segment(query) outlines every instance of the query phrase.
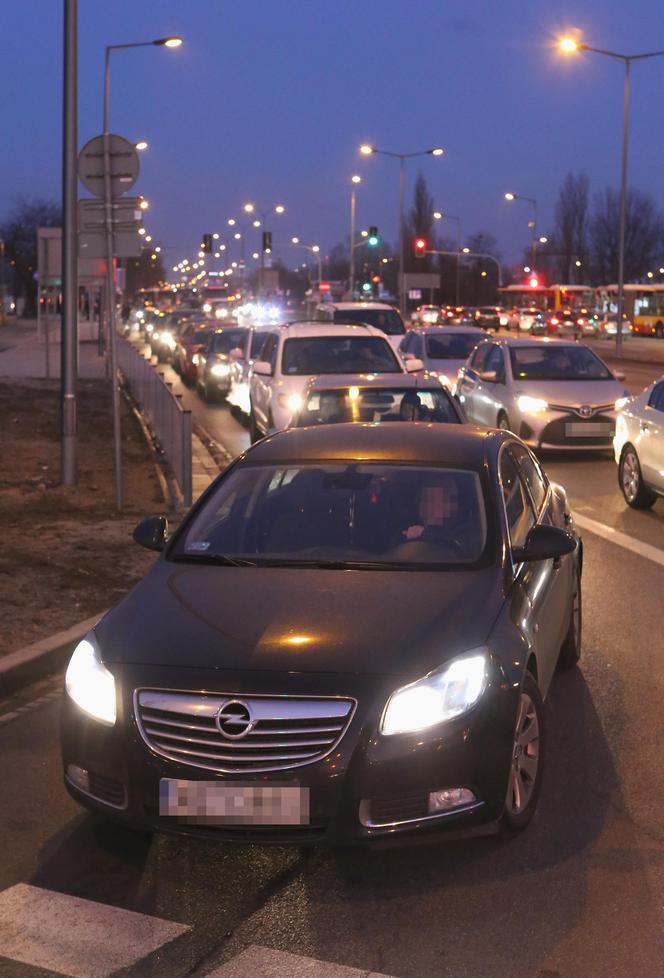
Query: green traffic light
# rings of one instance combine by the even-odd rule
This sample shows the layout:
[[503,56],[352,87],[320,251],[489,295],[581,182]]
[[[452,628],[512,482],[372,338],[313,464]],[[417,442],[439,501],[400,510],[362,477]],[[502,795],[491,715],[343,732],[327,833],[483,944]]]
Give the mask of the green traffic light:
[[379,242],[379,238],[376,236],[369,236],[368,239],[368,245],[373,247],[377,246]]

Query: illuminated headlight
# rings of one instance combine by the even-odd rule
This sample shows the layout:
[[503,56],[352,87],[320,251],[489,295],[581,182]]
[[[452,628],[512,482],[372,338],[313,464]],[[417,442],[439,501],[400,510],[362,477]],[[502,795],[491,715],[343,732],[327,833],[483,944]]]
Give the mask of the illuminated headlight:
[[114,677],[104,665],[93,632],[90,632],[75,648],[66,671],[65,684],[67,694],[79,708],[92,717],[103,722],[113,725],[116,719],[116,694]]
[[208,313],[212,311],[212,307],[211,303],[204,303],[202,307],[202,308],[204,312]]
[[147,324],[146,327],[146,332],[150,334],[153,332],[154,328],[152,324]]
[[172,334],[168,331],[164,331],[159,334],[160,340],[163,344],[173,350],[175,346],[175,340]]
[[196,353],[192,355],[192,365],[197,366],[199,362],[199,357]]
[[383,735],[415,733],[464,714],[477,703],[486,687],[487,679],[487,657],[484,650],[477,650],[453,660],[444,667],[417,681],[395,691],[387,702],[379,729]]
[[142,320],[145,318],[145,314],[143,310],[138,310],[136,313],[136,317],[138,320]]
[[301,395],[295,393],[289,394],[282,393],[278,395],[278,402],[280,406],[286,408],[293,413],[301,409],[303,402]]
[[533,397],[526,395],[520,395],[517,400],[517,404],[520,411],[527,414],[537,414],[545,412],[548,408],[548,404],[544,399]]
[[215,318],[222,319],[227,318],[228,314],[228,310],[222,306],[218,306],[215,312]]
[[451,388],[452,382],[449,376],[443,373],[438,373],[438,379],[441,385],[446,388]]
[[620,411],[626,406],[630,399],[630,396],[624,396],[617,399],[614,404],[614,408],[616,412]]
[[507,316],[502,316],[501,314],[499,321],[501,326],[507,326],[509,321]]
[[[161,335],[159,331],[153,329],[151,330],[152,334],[152,339],[156,341],[160,340],[160,335]],[[150,331],[149,327],[148,330]]]
[[215,363],[211,368],[210,372],[213,376],[218,377],[226,377],[230,372],[230,366],[225,363]]

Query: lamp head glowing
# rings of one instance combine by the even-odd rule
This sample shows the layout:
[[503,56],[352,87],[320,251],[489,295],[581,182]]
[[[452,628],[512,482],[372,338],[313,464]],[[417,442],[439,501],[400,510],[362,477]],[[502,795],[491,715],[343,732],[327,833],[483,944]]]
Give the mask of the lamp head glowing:
[[444,150],[440,147],[436,147],[429,151],[430,154],[437,157],[441,156],[444,154]]
[[292,244],[299,244],[300,239],[297,236],[293,236],[291,240]]
[[165,46],[169,48],[175,48],[180,47],[183,43],[183,39],[177,36],[173,36],[155,40],[152,44],[159,46]]
[[369,144],[362,144],[359,148],[359,152],[363,155],[372,155],[375,151],[374,147]]
[[351,181],[353,184],[357,184],[361,183],[361,177],[356,174],[351,177]]
[[577,40],[570,36],[566,36],[561,38],[558,45],[560,51],[564,53],[574,53],[582,47]]
[[433,214],[433,218],[436,220],[440,220],[443,218],[443,214],[439,211],[435,211]]
[[139,151],[143,151],[147,149],[149,144],[146,140],[141,140],[135,143],[135,148]]
[[280,204],[276,205],[274,209],[276,214],[283,214],[285,211],[285,206]]
[[516,195],[514,193],[510,192],[506,192],[504,195],[504,199],[505,199],[509,201],[513,201],[514,200]]

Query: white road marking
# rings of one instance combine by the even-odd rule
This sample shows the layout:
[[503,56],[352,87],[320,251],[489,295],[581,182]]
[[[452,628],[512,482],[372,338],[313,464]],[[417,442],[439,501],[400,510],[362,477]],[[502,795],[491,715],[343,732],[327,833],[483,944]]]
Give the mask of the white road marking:
[[43,968],[74,978],[106,978],[115,971],[130,966],[189,930],[185,925],[24,884],[18,884],[0,893],[0,955],[26,964]]
[[256,945],[252,945],[243,952],[209,974],[206,978],[246,978],[253,975],[263,978],[389,978],[389,976],[361,969],[336,964]]
[[649,544],[640,541],[624,533],[581,514],[574,512],[573,517],[575,523],[579,528],[584,529],[644,558],[664,566],[664,551]]

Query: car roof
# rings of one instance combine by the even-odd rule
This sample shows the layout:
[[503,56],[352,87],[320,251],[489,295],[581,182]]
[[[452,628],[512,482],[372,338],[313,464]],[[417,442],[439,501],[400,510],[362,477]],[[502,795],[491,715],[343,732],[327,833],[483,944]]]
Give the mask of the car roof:
[[328,302],[319,304],[326,308],[330,308],[341,311],[347,310],[366,309],[389,310],[396,311],[393,306],[387,303],[371,302],[348,301],[346,302]]
[[392,374],[381,374],[353,375],[351,380],[348,374],[329,375],[331,374],[313,376],[305,386],[305,392],[353,387],[365,389],[394,389],[399,388],[411,390],[441,390],[441,385],[439,379],[427,377],[420,377],[414,374],[398,373]]
[[281,324],[272,329],[289,338],[326,337],[357,335],[379,337],[388,342],[384,332],[367,324],[357,323],[328,323],[312,321]]
[[505,438],[505,433],[469,425],[428,423],[424,422],[383,422],[378,425],[367,423],[343,423],[281,430],[258,442],[241,457],[255,463],[297,461],[322,461],[326,460],[425,463],[442,463],[478,471],[482,469],[487,451],[494,445],[496,451]]
[[579,344],[572,340],[545,337],[541,339],[512,337],[492,337],[492,341],[498,344],[509,347],[539,347],[543,344],[547,346],[572,346],[577,347],[585,344]]
[[428,336],[433,335],[473,335],[477,337],[479,341],[492,335],[479,327],[455,325],[453,326],[418,326],[411,327],[409,331]]

